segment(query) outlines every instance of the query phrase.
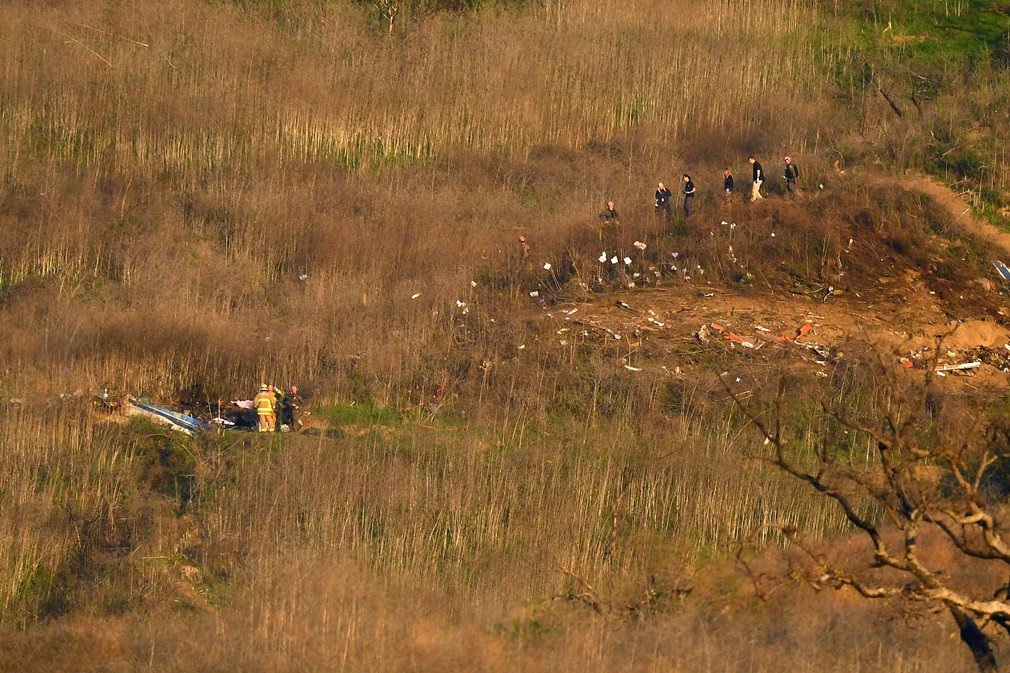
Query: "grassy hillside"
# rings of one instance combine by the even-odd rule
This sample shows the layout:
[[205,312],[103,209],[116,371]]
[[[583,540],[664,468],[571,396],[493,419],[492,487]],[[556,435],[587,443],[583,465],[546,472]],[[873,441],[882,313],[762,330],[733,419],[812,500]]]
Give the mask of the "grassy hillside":
[[[998,5],[914,13],[903,2],[858,13],[837,3],[791,1],[467,3],[409,10],[391,34],[371,6],[332,2],[86,2],[0,7],[0,443],[0,670],[615,670],[781,670],[969,670],[961,652],[944,645],[950,632],[926,617],[917,631],[897,627],[886,611],[837,600],[815,605],[801,587],[783,585],[781,603],[760,604],[733,556],[739,542],[781,543],[767,525],[786,520],[830,541],[848,531],[837,511],[756,459],[753,430],[717,377],[731,370],[767,414],[782,371],[792,378],[787,424],[801,458],[839,429],[818,404],[824,398],[872,418],[879,382],[859,343],[822,378],[785,355],[750,355],[690,337],[651,342],[643,331],[618,341],[546,321],[560,301],[613,304],[612,292],[675,290],[677,301],[702,306],[714,292],[734,296],[742,313],[758,300],[814,309],[837,297],[899,308],[911,273],[935,296],[945,320],[1001,319],[1002,296],[981,284],[994,248],[960,231],[930,200],[904,191],[887,176],[908,168],[948,175],[995,221],[1008,200],[1005,34]],[[247,398],[262,380],[302,386],[318,436],[209,435],[194,439],[96,411],[92,395],[106,388],[204,412],[224,400]],[[773,180],[768,204],[721,200],[722,168],[748,183],[747,155],[757,154],[774,177],[785,152],[798,158],[805,195],[791,202]],[[665,225],[654,217],[652,194],[659,179],[676,191],[685,172],[700,186],[696,215]],[[1001,394],[952,393],[951,408],[1002,412]],[[866,438],[839,436],[833,449],[859,465],[871,454]],[[623,229],[600,233],[596,214],[609,197],[618,202]],[[627,270],[599,261],[601,251],[636,258]],[[984,44],[964,49],[963,31],[974,30]]]
[[987,213],[995,224],[1008,217],[1007,172],[1008,92],[1007,69],[1010,46],[1010,14],[1005,2],[867,2],[853,7],[839,3],[823,3],[823,56],[835,72],[840,102],[858,111],[861,154],[894,166],[930,172],[958,186],[974,207]]
[[[287,379],[340,378],[326,373],[352,355],[366,358],[370,370],[398,380],[435,330],[446,330],[445,319],[432,314],[463,295],[480,269],[467,262],[509,246],[521,230],[555,253],[573,225],[583,224],[605,196],[617,196],[631,216],[644,221],[654,178],[736,161],[753,147],[785,145],[802,151],[816,142],[817,129],[797,117],[784,100],[797,86],[817,88],[807,44],[796,36],[793,18],[809,11],[801,6],[760,3],[744,15],[715,3],[676,12],[645,5],[629,16],[616,5],[433,17],[401,38],[376,35],[360,12],[331,4],[290,25],[235,9],[196,3],[136,3],[133,11],[99,4],[47,10],[9,8],[2,39],[5,58],[2,163],[6,173],[2,284],[20,297],[11,311],[46,304],[56,341],[16,334],[4,339],[11,359],[24,362],[32,384],[47,380],[62,389],[110,384],[163,393],[198,380],[219,391],[270,375]],[[785,64],[768,61],[781,43],[790,44]],[[70,380],[59,380],[67,357],[78,363]],[[418,290],[425,290],[422,302],[403,302]],[[154,319],[157,339],[144,339]]]

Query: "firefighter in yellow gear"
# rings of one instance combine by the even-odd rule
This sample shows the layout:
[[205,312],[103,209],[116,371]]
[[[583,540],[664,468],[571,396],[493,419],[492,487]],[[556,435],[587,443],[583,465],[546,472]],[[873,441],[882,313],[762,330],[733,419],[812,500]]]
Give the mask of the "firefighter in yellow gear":
[[274,396],[269,390],[267,384],[260,385],[260,391],[253,400],[255,408],[257,412],[259,423],[259,432],[274,432],[276,421]]

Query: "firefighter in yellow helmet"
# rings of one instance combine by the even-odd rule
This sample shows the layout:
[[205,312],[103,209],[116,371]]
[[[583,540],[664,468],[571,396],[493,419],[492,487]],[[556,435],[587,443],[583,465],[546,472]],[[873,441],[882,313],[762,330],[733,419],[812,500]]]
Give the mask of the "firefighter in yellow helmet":
[[259,432],[273,432],[275,427],[276,420],[275,413],[275,404],[274,397],[269,390],[266,384],[260,385],[260,391],[253,400],[255,408],[257,412],[259,423]]

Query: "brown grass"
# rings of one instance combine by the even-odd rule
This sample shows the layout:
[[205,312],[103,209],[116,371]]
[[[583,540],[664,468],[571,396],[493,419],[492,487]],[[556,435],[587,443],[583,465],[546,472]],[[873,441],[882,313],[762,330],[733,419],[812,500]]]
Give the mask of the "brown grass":
[[[0,493],[0,666],[14,670],[160,669],[247,670],[779,670],[785,657],[799,670],[933,671],[942,659],[933,630],[886,650],[866,644],[880,621],[856,628],[865,613],[844,603],[790,617],[746,612],[751,595],[723,560],[734,542],[772,522],[804,523],[818,536],[842,531],[838,514],[754,461],[742,460],[747,427],[715,382],[624,376],[619,351],[573,337],[567,352],[547,347],[528,292],[557,290],[558,279],[541,271],[545,260],[571,275],[566,292],[583,293],[601,277],[595,215],[604,198],[615,197],[626,222],[620,248],[645,239],[657,265],[675,251],[708,269],[710,282],[783,286],[783,277],[818,283],[849,232],[880,243],[923,214],[895,195],[865,206],[862,193],[839,191],[822,139],[847,118],[831,110],[804,27],[819,18],[805,1],[576,3],[433,17],[390,39],[377,33],[362,12],[332,2],[314,7],[287,24],[220,3],[136,1],[6,5],[0,13],[0,392],[2,403]],[[87,398],[99,389],[208,403],[247,396],[260,380],[300,384],[318,408],[334,402],[385,420],[345,422],[345,439],[226,436],[182,441],[147,425],[98,422]],[[828,195],[751,210],[716,203],[721,170],[728,163],[746,183],[745,155],[757,151],[774,171],[782,147],[803,159],[804,181],[829,183]],[[671,235],[652,219],[652,185],[689,170],[702,190],[697,217]],[[802,407],[793,431],[813,441],[825,425],[812,408]],[[591,584],[607,615],[564,597],[579,588],[573,574]],[[727,361],[702,348],[689,355],[718,373]],[[650,576],[667,598],[640,608]],[[717,224],[727,213],[741,225],[731,244]],[[701,600],[681,603],[668,596],[692,585]],[[520,260],[516,236],[531,240],[531,259]],[[872,385],[854,373],[844,394]],[[924,243],[905,231],[905,246],[921,252]],[[760,386],[775,385],[768,371],[753,373]],[[666,281],[707,286],[664,271]],[[600,285],[619,288],[627,279],[613,275]],[[427,407],[442,388],[437,414]]]

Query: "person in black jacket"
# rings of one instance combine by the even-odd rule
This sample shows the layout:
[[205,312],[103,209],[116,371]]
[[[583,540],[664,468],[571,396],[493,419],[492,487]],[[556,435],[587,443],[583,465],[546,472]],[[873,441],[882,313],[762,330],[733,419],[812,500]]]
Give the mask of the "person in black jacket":
[[297,432],[300,425],[299,417],[303,399],[298,393],[298,387],[293,385],[290,389],[289,393],[284,396],[280,406],[281,412],[280,421],[282,425],[286,425],[291,432]]
[[783,175],[788,193],[793,194],[795,189],[798,176],[798,167],[793,163],[790,156],[785,156],[784,159],[785,166]]
[[761,165],[757,160],[755,156],[750,156],[748,160],[752,167],[752,176],[753,180],[752,185],[751,202],[764,198],[760,192],[760,188],[765,179],[765,175]]
[[666,187],[663,182],[659,182],[655,195],[655,208],[657,216],[661,214],[667,223],[672,222],[672,210],[669,201],[672,196],[672,192]]
[[727,197],[732,194],[734,187],[734,178],[731,169],[727,167],[724,171],[724,190],[727,196]]
[[691,202],[695,196],[696,190],[695,186],[691,178],[688,174],[683,174],[684,188],[684,201],[683,206],[685,219],[690,216],[690,212]]

